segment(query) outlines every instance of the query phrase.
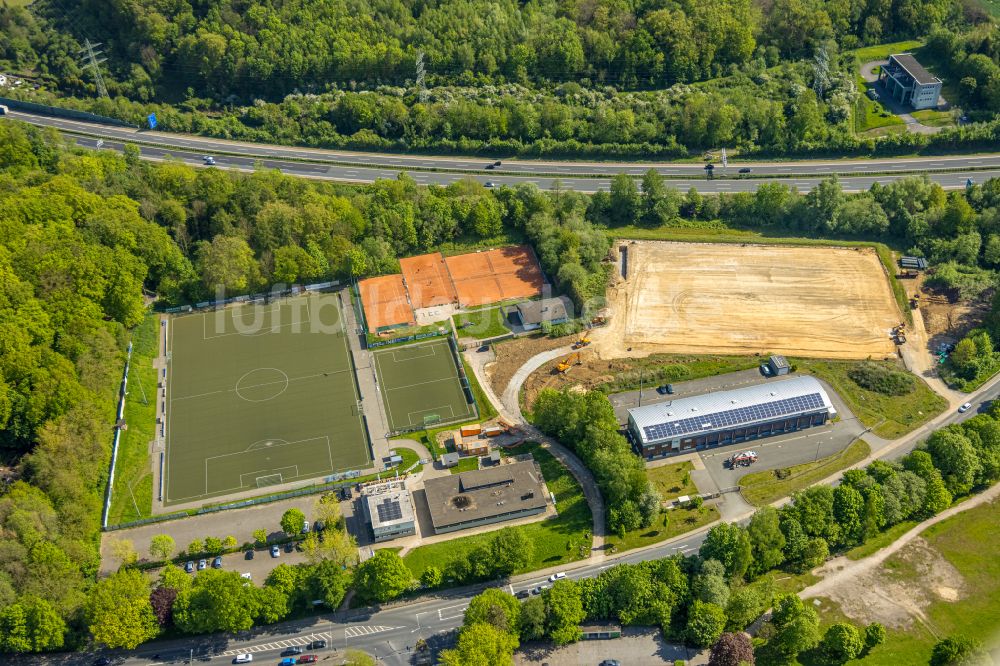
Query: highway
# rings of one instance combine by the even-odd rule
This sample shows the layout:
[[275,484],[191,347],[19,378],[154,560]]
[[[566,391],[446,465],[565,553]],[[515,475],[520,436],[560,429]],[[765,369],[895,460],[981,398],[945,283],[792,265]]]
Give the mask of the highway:
[[[924,173],[947,189],[962,189],[970,178],[979,183],[1000,176],[1000,154],[890,159],[765,162],[732,162],[728,167],[716,166],[714,179],[707,179],[701,163],[633,163],[521,160],[504,160],[490,171],[485,168],[494,163],[494,158],[446,157],[354,152],[276,146],[132,129],[11,111],[7,117],[41,126],[53,127],[76,138],[78,145],[93,149],[100,138],[105,149],[120,150],[124,142],[138,143],[145,159],[163,159],[169,156],[195,166],[203,166],[204,155],[213,155],[216,167],[251,171],[256,163],[295,176],[366,184],[407,172],[417,183],[444,185],[467,178],[499,186],[532,183],[547,191],[558,182],[560,187],[586,193],[609,188],[611,177],[620,173],[638,176],[652,167],[668,178],[669,186],[685,191],[693,187],[704,193],[753,191],[762,183],[778,181],[805,192],[830,175],[839,174],[845,191],[867,191],[875,182],[885,184],[913,173]],[[751,168],[748,178],[737,173],[740,168]]]

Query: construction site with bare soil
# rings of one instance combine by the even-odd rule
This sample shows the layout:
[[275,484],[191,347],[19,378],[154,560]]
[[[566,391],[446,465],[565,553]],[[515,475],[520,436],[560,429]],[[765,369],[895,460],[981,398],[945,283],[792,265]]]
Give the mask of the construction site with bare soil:
[[608,294],[609,324],[592,332],[595,352],[605,359],[661,353],[688,354],[749,354],[778,353],[796,356],[846,359],[895,358],[897,349],[892,337],[893,328],[902,321],[886,272],[875,250],[866,248],[808,247],[773,245],[622,241],[615,246],[617,268]]

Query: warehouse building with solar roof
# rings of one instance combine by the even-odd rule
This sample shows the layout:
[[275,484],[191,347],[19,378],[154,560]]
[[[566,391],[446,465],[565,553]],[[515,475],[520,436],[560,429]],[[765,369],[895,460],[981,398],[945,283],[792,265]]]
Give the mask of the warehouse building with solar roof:
[[635,447],[648,460],[704,448],[740,443],[826,424],[837,412],[823,386],[811,375],[793,378],[768,382],[760,385],[684,398],[630,409],[628,413],[628,428]]

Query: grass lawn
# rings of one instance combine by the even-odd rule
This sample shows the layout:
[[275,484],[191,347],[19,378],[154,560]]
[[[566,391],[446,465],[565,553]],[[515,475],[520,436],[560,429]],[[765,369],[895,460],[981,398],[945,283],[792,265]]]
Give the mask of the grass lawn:
[[862,460],[870,454],[870,446],[863,440],[857,440],[842,452],[816,461],[785,468],[790,474],[787,478],[779,479],[776,474],[779,470],[769,470],[749,473],[740,478],[739,484],[742,488],[741,492],[745,500],[757,506],[762,506],[814,484],[839,470]]
[[771,591],[773,595],[792,593],[797,593],[821,579],[810,572],[798,574],[791,572],[776,569],[767,572],[747,586]]
[[693,495],[698,493],[697,488],[690,478],[690,472],[693,468],[693,464],[687,460],[680,463],[668,464],[653,468],[647,467],[646,472],[647,477],[660,494],[663,500],[668,500],[684,495]]
[[910,114],[924,125],[936,127],[949,127],[955,125],[954,120],[950,111],[939,111],[932,109],[924,109],[926,110],[915,111]]
[[890,54],[897,54],[913,50],[922,46],[924,42],[917,40],[903,41],[872,46],[846,51],[845,54],[855,55],[861,64],[874,60],[887,59]]
[[[409,433],[392,438],[390,441],[401,440],[411,440],[416,441],[422,444],[430,451],[432,456],[435,460],[448,451],[447,447],[437,443],[437,436],[440,432],[455,430],[468,423],[460,423],[429,430],[422,430]],[[475,423],[475,421],[471,421],[467,424]]]
[[497,416],[497,411],[486,395],[475,374],[470,366],[464,356],[460,354],[460,356],[476,405],[480,421],[485,421],[493,418]]
[[615,374],[611,380],[597,385],[593,388],[609,394],[639,389],[641,383],[645,389],[652,391],[659,384],[691,380],[755,368],[761,361],[760,357],[746,356],[654,354],[643,358],[629,359],[629,365],[637,369]]
[[855,109],[855,130],[860,133],[875,129],[896,126],[903,127],[904,123],[900,118],[887,110],[881,102],[872,100],[864,93],[867,89],[872,88],[874,84],[866,82],[859,74],[856,81],[860,92]]
[[[933,418],[947,407],[947,403],[942,397],[935,393],[922,381],[916,381],[914,391],[904,396],[889,396],[862,388],[846,374],[857,364],[850,361],[824,361],[805,359],[790,359],[790,363],[796,365],[799,371],[812,374],[828,382],[847,404],[853,413],[878,436],[888,439],[895,439],[913,430]],[[900,365],[892,364],[894,369],[903,369]]]
[[[1000,503],[992,502],[970,510],[927,529],[922,535],[927,544],[958,570],[965,582],[958,601],[945,601],[925,585],[926,574],[896,554],[885,562],[881,571],[897,580],[906,580],[918,589],[923,588],[923,596],[931,602],[922,608],[926,623],[915,620],[907,631],[890,629],[885,643],[872,651],[863,661],[864,665],[887,666],[928,663],[932,648],[939,638],[960,634],[983,642],[988,649],[997,647],[997,630],[1000,625],[1000,560],[996,557],[1000,544],[1000,532],[996,528],[1000,515]],[[842,616],[838,607],[825,599],[819,610],[824,625],[838,620]]]
[[[151,513],[153,480],[149,456],[149,444],[155,437],[156,422],[157,372],[151,365],[158,352],[158,317],[150,314],[133,332],[133,350],[129,378],[129,389],[124,416],[129,428],[121,433],[112,500],[108,518],[109,526],[149,517]],[[145,392],[146,404],[142,403]]]
[[996,19],[1000,19],[1000,0],[979,0],[983,7]]
[[471,312],[455,314],[452,319],[459,337],[472,337],[478,339],[485,339],[503,335],[511,332],[504,324],[504,315],[500,307],[476,310]]
[[460,458],[460,459],[457,465],[451,468],[451,474],[456,474],[468,471],[474,471],[479,469],[478,457],[474,456]]
[[[628,533],[622,538],[616,535],[608,535],[605,541],[608,552],[622,552],[661,542],[697,529],[720,518],[719,510],[714,506],[706,505],[696,509],[679,508],[666,511],[649,528],[641,528]],[[663,525],[664,516],[667,518],[667,526]]]
[[[512,455],[530,452],[541,467],[548,490],[555,495],[558,517],[521,526],[529,540],[535,544],[534,558],[529,565],[515,573],[523,573],[581,559],[580,551],[589,552],[592,542],[592,516],[581,487],[569,471],[549,453],[536,443],[526,443],[508,450]],[[462,537],[457,535],[451,540],[419,547],[406,554],[404,561],[417,579],[428,566],[436,566],[445,571],[449,561],[466,556],[491,538],[490,532]]]

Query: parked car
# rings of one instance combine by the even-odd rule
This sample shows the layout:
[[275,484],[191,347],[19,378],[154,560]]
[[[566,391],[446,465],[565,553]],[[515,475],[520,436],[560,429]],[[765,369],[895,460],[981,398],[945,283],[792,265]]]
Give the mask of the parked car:
[[315,640],[308,644],[307,648],[311,650],[320,649],[324,649],[328,646],[326,640],[319,639],[321,640]]
[[291,657],[286,657],[280,661],[278,666],[294,666],[296,663],[296,659]]
[[313,526],[313,530],[317,532],[321,532],[326,528],[325,523],[321,520],[316,520]]
[[241,578],[247,581],[252,581],[252,576],[249,572],[245,572],[241,574]]
[[667,394],[674,394],[674,387],[670,384],[666,384],[665,388]]
[[551,582],[554,582],[561,579],[566,578],[566,572],[558,572],[551,575],[548,580]]
[[304,521],[303,526],[301,532],[302,534],[306,534],[309,533],[310,529],[310,522],[308,521]]
[[272,558],[276,558],[280,557],[280,550],[278,546],[276,545],[272,545],[270,551],[271,556]]
[[521,590],[516,593],[515,596],[518,599],[523,599],[529,597],[532,593],[528,590]]
[[762,375],[766,377],[771,377],[772,371],[769,365],[765,363],[760,365],[759,369]]
[[102,656],[95,659],[92,666],[107,666],[112,663],[110,657],[106,656]]
[[297,659],[297,664],[313,663],[319,660],[317,655],[303,655]]
[[658,394],[665,395],[667,394],[667,386],[665,385],[659,385],[656,390]]
[[197,569],[199,571],[203,570],[207,568],[207,560],[203,558],[198,561]]
[[192,573],[194,571],[195,565],[193,561],[189,561],[187,562],[186,562],[184,567],[186,572],[188,573]]
[[221,556],[216,556],[213,561],[212,566],[217,569],[221,569],[223,564],[223,560]]
[[248,549],[245,553],[245,559],[248,560],[253,560],[255,556],[255,551],[252,549]]
[[600,666],[620,666],[620,662],[618,660],[614,659],[608,659],[601,662]]
[[253,655],[250,653],[240,653],[234,658],[233,663],[240,664],[245,663],[249,663],[253,661]]
[[967,411],[972,407],[971,403],[967,402],[961,406],[958,410],[959,413],[963,413]]
[[281,652],[281,656],[295,656],[300,655],[304,652],[304,648],[300,646],[293,646],[288,648]]
[[210,156],[203,156],[203,161],[205,165],[215,165],[215,162],[214,157]]

